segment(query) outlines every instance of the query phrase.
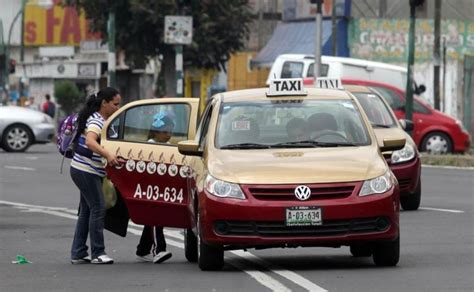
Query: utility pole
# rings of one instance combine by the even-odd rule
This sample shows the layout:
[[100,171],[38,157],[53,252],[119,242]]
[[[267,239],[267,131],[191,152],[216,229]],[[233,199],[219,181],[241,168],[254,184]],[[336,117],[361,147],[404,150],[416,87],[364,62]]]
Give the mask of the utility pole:
[[414,45],[415,41],[415,31],[416,11],[416,7],[424,4],[424,0],[409,0],[410,8],[410,23],[409,32],[408,65],[407,83],[406,90],[405,118],[412,121],[413,105],[413,72],[415,49]]
[[316,86],[316,79],[320,76],[321,68],[321,53],[322,45],[321,47],[322,39],[322,8],[323,0],[311,0],[311,3],[316,3],[317,5],[316,18],[316,25],[315,32],[316,30],[315,41],[315,62],[313,68],[314,66],[314,83]]
[[387,6],[387,0],[379,0],[379,6],[378,17],[380,18],[384,18],[386,16]]
[[22,0],[21,17],[21,37],[20,44],[21,42],[20,51],[20,62],[22,65],[22,72],[19,83],[19,94],[20,102],[22,99],[25,95],[24,89],[26,73],[24,61],[24,25],[25,19],[24,21],[25,15],[25,8],[27,0]]
[[434,49],[433,53],[434,57],[434,105],[435,109],[440,110],[440,66],[441,62],[440,49],[440,44],[441,10],[441,0],[435,0],[435,8],[434,31]]
[[331,16],[332,24],[332,54],[333,56],[337,56],[337,26],[336,7],[336,0],[333,0],[332,5],[332,18]]
[[109,12],[108,21],[108,77],[108,86],[116,88],[116,57],[115,38],[116,40],[115,33],[115,11],[113,7]]

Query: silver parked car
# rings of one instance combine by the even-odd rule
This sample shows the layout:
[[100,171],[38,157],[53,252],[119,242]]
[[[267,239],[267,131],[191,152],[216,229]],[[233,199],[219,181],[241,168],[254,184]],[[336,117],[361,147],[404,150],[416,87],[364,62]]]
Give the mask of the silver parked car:
[[51,142],[55,134],[55,127],[53,119],[44,113],[30,109],[16,106],[0,106],[0,147],[9,152],[24,152],[31,144],[39,144]]

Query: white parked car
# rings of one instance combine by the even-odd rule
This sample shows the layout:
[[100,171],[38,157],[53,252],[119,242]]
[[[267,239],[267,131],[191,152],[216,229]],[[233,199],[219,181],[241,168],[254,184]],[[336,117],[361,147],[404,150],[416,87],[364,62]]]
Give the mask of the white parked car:
[[9,152],[23,152],[27,150],[27,148],[33,144],[41,144],[51,142],[55,134],[55,127],[53,119],[44,113],[30,109],[16,106],[0,106],[0,147]]
[[[370,80],[389,83],[400,88],[405,88],[407,80],[407,68],[384,63],[359,59],[342,57],[322,56],[321,61],[322,65],[320,77],[341,78],[353,78],[365,80]],[[297,78],[313,78],[314,59],[314,55],[296,54],[283,54],[278,56],[271,68],[267,81],[267,86],[272,79]]]

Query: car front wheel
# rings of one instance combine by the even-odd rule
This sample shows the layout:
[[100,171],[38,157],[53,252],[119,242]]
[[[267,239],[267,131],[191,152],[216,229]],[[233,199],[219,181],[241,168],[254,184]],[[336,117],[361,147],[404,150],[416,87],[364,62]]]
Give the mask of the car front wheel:
[[421,201],[421,182],[419,179],[418,184],[418,185],[414,193],[410,193],[400,197],[400,203],[403,209],[404,210],[408,211],[412,210],[416,210],[419,208]]
[[440,132],[433,132],[426,135],[426,136],[423,140],[421,149],[423,152],[427,152],[431,154],[444,154],[451,153],[453,149],[452,143],[451,140],[447,134]]
[[198,249],[197,238],[192,229],[190,228],[184,230],[184,239],[185,237],[184,243],[185,255],[186,259],[190,262],[197,262],[198,258]]
[[33,140],[33,135],[29,129],[26,126],[17,124],[19,125],[14,125],[10,126],[4,131],[2,141],[2,147],[5,151],[10,152],[24,152],[32,144]]
[[198,237],[197,235],[198,264],[199,268],[204,271],[212,271],[221,270],[223,266],[224,262],[224,249],[220,246],[216,246],[207,244],[202,241],[200,218],[199,211],[197,217]]
[[393,241],[376,243],[373,247],[372,252],[373,250],[373,259],[374,263],[378,266],[394,266],[398,264],[400,253],[400,241],[398,236],[397,239]]

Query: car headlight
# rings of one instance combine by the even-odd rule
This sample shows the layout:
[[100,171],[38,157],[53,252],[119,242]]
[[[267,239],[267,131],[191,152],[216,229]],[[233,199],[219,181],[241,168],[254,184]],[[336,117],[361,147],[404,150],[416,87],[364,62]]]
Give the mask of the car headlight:
[[455,123],[460,127],[461,131],[466,132],[467,132],[467,130],[464,126],[464,125],[459,119],[455,119]]
[[242,191],[239,185],[219,180],[209,175],[207,175],[205,183],[205,187],[206,191],[215,196],[223,198],[231,198],[240,199],[242,200],[246,198]]
[[405,145],[403,149],[395,151],[392,152],[391,159],[391,163],[395,164],[405,162],[410,160],[414,158],[416,154],[416,152],[414,146],[408,143],[405,143]]
[[368,195],[384,193],[391,189],[394,183],[391,171],[389,169],[386,173],[378,177],[365,181],[359,193],[359,196],[364,196]]

